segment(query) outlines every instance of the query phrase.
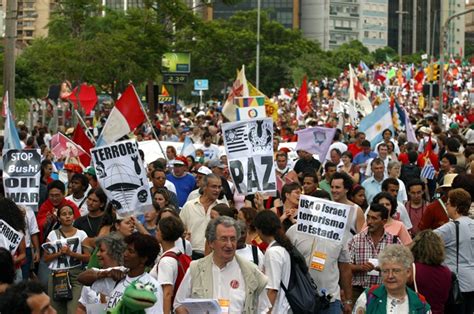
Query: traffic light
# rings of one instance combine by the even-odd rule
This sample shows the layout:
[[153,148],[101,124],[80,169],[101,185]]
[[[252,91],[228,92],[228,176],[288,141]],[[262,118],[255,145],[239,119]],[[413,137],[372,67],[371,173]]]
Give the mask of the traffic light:
[[432,81],[434,82],[438,81],[439,77],[439,64],[436,64],[436,63],[432,65]]
[[425,69],[426,81],[431,82],[432,80],[432,64],[429,64]]

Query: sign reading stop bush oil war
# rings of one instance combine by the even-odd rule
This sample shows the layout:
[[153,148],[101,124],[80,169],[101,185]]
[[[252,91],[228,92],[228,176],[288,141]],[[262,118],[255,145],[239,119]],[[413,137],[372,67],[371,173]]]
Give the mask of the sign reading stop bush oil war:
[[6,198],[10,199],[17,204],[28,206],[35,208],[39,201],[39,191],[41,167],[41,156],[39,150],[21,150],[13,149],[11,150],[4,151],[4,167],[3,180]]
[[95,168],[98,181],[117,211],[117,217],[122,218],[134,214],[142,213],[151,208],[152,204],[149,185],[143,163],[138,152],[138,144],[133,140],[117,142],[112,144],[91,149],[91,153]]
[[229,170],[239,194],[244,195],[253,194],[259,191],[264,192],[272,192],[276,190],[276,181],[273,158],[273,121],[269,118],[252,119],[252,120],[227,123],[223,123],[222,128],[224,135],[224,142],[228,158],[228,162]]

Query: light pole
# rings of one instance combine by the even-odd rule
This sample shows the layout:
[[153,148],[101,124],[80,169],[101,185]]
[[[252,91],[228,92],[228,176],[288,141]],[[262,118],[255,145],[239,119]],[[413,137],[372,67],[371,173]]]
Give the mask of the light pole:
[[259,66],[260,60],[260,22],[261,4],[261,0],[257,0],[257,36],[256,55],[256,88],[259,89],[259,80],[260,64]]
[[446,36],[447,38],[447,28],[450,22],[455,18],[466,14],[474,11],[474,7],[470,9],[466,10],[456,14],[449,16],[443,24],[442,24],[440,32],[440,48],[439,81],[439,97],[438,120],[438,124],[443,130],[443,107],[444,103],[443,94],[444,64],[444,50],[447,43]]

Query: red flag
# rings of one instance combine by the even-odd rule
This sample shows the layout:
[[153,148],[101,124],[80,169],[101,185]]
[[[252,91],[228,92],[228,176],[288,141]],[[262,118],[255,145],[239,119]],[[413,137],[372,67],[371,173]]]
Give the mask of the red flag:
[[414,78],[415,80],[418,84],[422,83],[422,82],[424,78],[424,72],[425,71],[422,70],[418,71],[418,72]]
[[74,103],[76,110],[77,106],[78,99],[87,116],[92,110],[97,102],[98,98],[96,92],[95,87],[91,85],[81,84],[80,88],[78,92],[78,87],[74,88],[74,89],[68,98]]
[[310,103],[309,105],[307,94],[308,94],[307,89],[307,77],[305,76],[302,83],[298,96],[297,100],[298,106],[300,109],[302,113],[304,113],[310,110]]
[[73,135],[72,140],[74,142],[84,149],[84,151],[88,154],[83,154],[79,156],[79,158],[83,166],[86,167],[90,165],[91,159],[90,153],[90,149],[94,147],[94,145],[85,132],[82,128],[80,124],[78,123],[76,127]]

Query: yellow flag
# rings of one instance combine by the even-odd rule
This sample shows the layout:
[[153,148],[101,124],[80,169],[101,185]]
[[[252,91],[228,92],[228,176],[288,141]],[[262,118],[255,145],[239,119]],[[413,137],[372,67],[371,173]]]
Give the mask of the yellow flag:
[[418,106],[420,111],[423,111],[425,106],[425,100],[423,95],[421,94],[418,99]]
[[272,117],[273,121],[277,121],[278,119],[278,104],[269,99],[269,98],[254,86],[248,81],[247,81],[249,96],[264,96],[265,98],[265,108],[267,116],[268,117]]

